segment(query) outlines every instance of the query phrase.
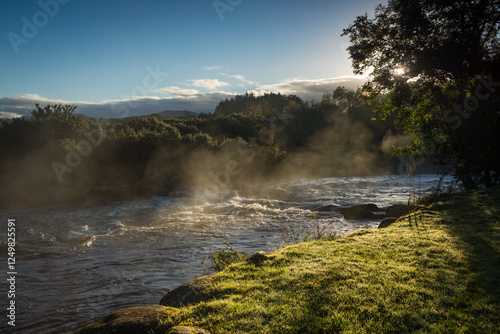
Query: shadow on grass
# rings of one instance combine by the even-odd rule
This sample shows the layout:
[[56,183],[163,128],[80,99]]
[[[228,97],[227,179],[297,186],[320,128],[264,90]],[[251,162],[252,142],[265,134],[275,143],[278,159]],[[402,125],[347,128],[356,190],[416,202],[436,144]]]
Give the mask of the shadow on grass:
[[500,187],[495,187],[482,191],[476,192],[461,196],[448,203],[442,204],[441,215],[447,230],[456,237],[467,259],[468,269],[476,275],[468,282],[466,293],[471,295],[480,294],[487,294],[490,304],[496,305],[497,311],[500,304]]

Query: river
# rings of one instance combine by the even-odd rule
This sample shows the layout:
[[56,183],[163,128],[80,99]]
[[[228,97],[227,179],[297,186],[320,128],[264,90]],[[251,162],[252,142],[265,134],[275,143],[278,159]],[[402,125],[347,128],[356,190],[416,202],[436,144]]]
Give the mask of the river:
[[[158,303],[167,290],[213,271],[210,259],[211,250],[225,247],[226,240],[237,249],[250,252],[275,250],[285,235],[282,231],[291,226],[309,226],[314,208],[330,205],[346,207],[356,204],[375,203],[381,208],[398,203],[407,204],[409,192],[408,176],[390,176],[302,179],[291,182],[256,185],[244,190],[230,190],[216,198],[207,197],[193,192],[182,192],[170,197],[153,197],[146,200],[118,202],[89,207],[45,207],[29,209],[4,209],[0,211],[3,269],[0,274],[8,278],[6,248],[8,219],[16,219],[16,287],[15,291],[16,327],[7,325],[7,283],[3,278],[0,333],[68,333],[119,308]],[[332,224],[340,237],[361,228],[377,228],[379,221],[346,221],[338,212],[319,212],[315,218],[316,222],[323,225]],[[421,192],[426,193],[434,189],[439,177],[435,175],[424,175],[420,177]]]

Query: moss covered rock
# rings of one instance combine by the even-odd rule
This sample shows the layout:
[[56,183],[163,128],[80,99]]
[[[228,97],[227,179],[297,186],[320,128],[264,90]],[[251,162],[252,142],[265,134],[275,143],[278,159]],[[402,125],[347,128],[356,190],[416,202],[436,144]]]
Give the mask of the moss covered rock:
[[205,293],[206,290],[211,283],[213,279],[214,275],[211,275],[198,278],[169,291],[160,301],[160,305],[163,305],[173,307],[181,307],[190,305],[195,304],[203,300],[207,297]]
[[73,332],[73,334],[148,334],[153,329],[159,325],[162,321],[179,313],[181,311],[175,308],[158,305],[152,305],[150,306],[140,306],[127,308],[116,311],[104,317],[93,323],[87,325]]

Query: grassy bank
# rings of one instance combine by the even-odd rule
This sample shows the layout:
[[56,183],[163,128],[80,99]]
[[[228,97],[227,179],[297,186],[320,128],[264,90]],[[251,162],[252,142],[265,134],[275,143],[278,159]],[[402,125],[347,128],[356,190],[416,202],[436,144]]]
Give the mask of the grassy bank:
[[[387,228],[373,231],[363,230],[331,242],[311,242],[288,247],[272,254],[271,259],[258,265],[243,263],[232,265],[217,276],[209,289],[210,299],[185,310],[165,325],[164,329],[178,323],[200,326],[214,333],[403,333],[421,332],[442,333],[498,333],[500,324],[500,187],[457,197],[447,203],[436,203],[427,209],[418,225],[412,224],[406,219]],[[160,329],[156,333],[166,333]]]

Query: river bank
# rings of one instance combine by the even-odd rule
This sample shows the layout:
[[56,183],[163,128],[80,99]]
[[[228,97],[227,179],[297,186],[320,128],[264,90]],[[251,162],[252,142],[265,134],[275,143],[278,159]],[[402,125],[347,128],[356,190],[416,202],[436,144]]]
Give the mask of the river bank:
[[421,210],[419,215],[408,217],[386,228],[375,230],[361,230],[331,242],[317,241],[287,247],[269,254],[269,259],[256,264],[246,262],[234,264],[216,275],[203,292],[203,301],[175,312],[163,319],[163,324],[155,329],[155,333],[165,334],[174,325],[196,326],[214,333],[240,332],[245,333],[302,333],[417,332],[441,332],[458,333],[471,332],[496,333],[500,325],[500,188],[495,188],[461,195],[447,202],[438,202]]
[[[237,250],[252,253],[259,251],[271,252],[282,243],[282,229],[297,230],[312,227],[318,223],[321,227],[333,227],[338,236],[344,236],[360,229],[376,229],[381,219],[348,220],[343,217],[342,209],[361,204],[372,203],[383,209],[394,204],[403,204],[408,202],[408,177],[404,175],[383,175],[372,177],[316,178],[293,181],[250,185],[244,189],[226,191],[213,198],[198,192],[179,194],[175,196],[156,196],[142,200],[112,202],[100,205],[61,207],[57,206],[0,210],[0,220],[16,219],[16,240],[18,244],[16,256],[19,288],[16,292],[16,303],[18,314],[15,333],[68,333],[114,310],[139,305],[155,305],[167,291],[194,279],[214,272],[210,264],[210,255],[213,250],[224,248],[227,241]],[[439,175],[421,175],[419,185],[423,194],[434,191],[439,180]],[[1,239],[7,241],[6,229],[0,232]],[[0,332],[9,328],[0,323]],[[82,285],[82,272],[86,283]]]

